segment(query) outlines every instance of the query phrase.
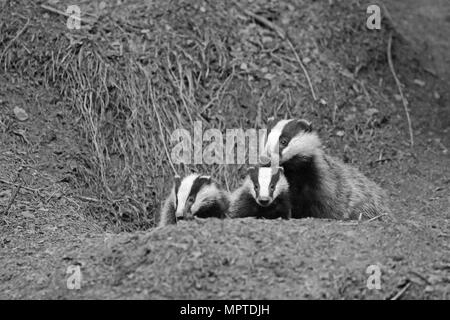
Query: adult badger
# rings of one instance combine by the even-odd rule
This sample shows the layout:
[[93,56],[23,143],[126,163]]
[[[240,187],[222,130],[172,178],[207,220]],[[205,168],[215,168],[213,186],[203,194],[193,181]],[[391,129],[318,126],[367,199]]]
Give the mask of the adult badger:
[[233,218],[253,217],[269,219],[283,218],[287,219],[291,217],[291,212],[289,192],[289,187],[286,179],[284,175],[282,167],[249,167],[248,174],[242,185],[232,193],[230,201],[229,216]]
[[368,219],[388,213],[387,198],[383,190],[376,184],[367,178],[358,170],[343,163],[337,159],[324,153],[320,139],[309,122],[303,119],[291,119],[277,121],[273,127],[269,128],[268,135],[262,160],[269,160],[276,166],[278,161],[283,168],[290,187],[291,194],[292,214],[293,218],[309,217],[343,219]]
[[175,176],[175,182],[170,194],[164,203],[159,216],[158,226],[164,226],[170,224],[176,224],[178,220],[184,219],[189,220],[195,217],[202,218],[208,218],[212,217],[221,218],[225,218],[229,205],[229,197],[227,192],[220,189],[218,185],[212,180],[210,176],[201,176],[198,174],[191,174],[181,180],[179,176]]

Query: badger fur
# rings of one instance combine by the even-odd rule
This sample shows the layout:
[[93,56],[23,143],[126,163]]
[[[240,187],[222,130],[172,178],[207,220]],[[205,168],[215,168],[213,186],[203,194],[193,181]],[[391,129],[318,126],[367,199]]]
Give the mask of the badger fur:
[[343,219],[369,219],[373,217],[388,213],[387,202],[387,197],[382,189],[356,169],[345,164],[339,160],[324,153],[320,139],[308,121],[301,119],[279,120],[269,131],[263,155],[276,165],[280,164],[284,169],[285,175],[290,186],[292,211],[293,218],[309,217]]
[[175,182],[170,194],[164,203],[160,215],[158,226],[162,226],[170,224],[176,224],[178,220],[184,219],[189,220],[195,217],[202,218],[208,218],[212,217],[221,218],[225,218],[229,205],[229,197],[227,192],[220,189],[216,183],[212,180],[210,176],[201,176],[197,174],[192,174],[187,176],[182,180],[176,175]]
[[280,217],[286,219],[291,218],[291,211],[289,193],[289,187],[283,172],[283,168],[279,167],[252,167],[248,169],[248,174],[241,187],[234,191],[231,196],[231,202],[229,212],[229,216],[232,218],[253,217],[269,219],[275,219]]

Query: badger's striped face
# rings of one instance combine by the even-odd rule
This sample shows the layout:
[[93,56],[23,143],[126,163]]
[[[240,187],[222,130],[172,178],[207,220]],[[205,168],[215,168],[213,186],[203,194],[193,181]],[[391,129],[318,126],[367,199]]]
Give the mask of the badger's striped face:
[[283,173],[283,168],[279,167],[264,167],[254,168],[252,167],[248,169],[249,177],[251,184],[250,190],[251,194],[257,203],[261,206],[265,207],[270,205],[279,195],[279,194],[288,189],[288,185]]
[[320,141],[316,133],[312,131],[312,127],[310,123],[303,119],[290,119],[288,120],[281,120],[275,123],[273,127],[269,129],[262,160],[271,160],[272,165],[277,165],[286,161],[297,155],[309,158],[320,145]]
[[207,176],[201,176],[197,174],[191,174],[182,180],[177,188],[177,183],[175,183],[176,205],[176,219],[191,219],[199,209],[204,201],[208,196],[207,190],[213,187],[211,177]]

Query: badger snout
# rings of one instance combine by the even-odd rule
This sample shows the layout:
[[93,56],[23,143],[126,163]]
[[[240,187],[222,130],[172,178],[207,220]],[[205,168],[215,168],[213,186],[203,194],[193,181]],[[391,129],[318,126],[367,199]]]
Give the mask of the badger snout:
[[183,212],[182,216],[183,218],[181,219],[186,220],[193,220],[194,218],[194,216],[191,211],[190,209],[191,208],[187,209]]
[[192,220],[194,219],[194,215],[193,217],[192,213],[188,212],[190,213],[186,213],[184,216],[184,219],[187,220]]
[[262,196],[257,199],[258,204],[264,207],[269,206],[271,202],[271,198],[270,197]]
[[177,220],[180,220],[184,219],[184,215],[182,211],[176,211],[175,215]]
[[181,215],[176,217],[177,221],[182,221],[180,220],[187,221],[195,219],[193,218],[195,217],[191,214],[184,214],[186,215]]
[[189,206],[185,208],[180,212],[177,212],[176,215],[176,219],[179,220],[192,220],[194,217],[191,211],[190,206]]

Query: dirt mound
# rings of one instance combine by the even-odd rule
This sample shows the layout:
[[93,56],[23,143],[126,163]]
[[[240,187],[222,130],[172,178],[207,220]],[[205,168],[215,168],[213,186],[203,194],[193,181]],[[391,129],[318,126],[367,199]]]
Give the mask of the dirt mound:
[[[418,233],[421,228],[412,224],[371,223],[356,225],[328,221],[307,219],[300,221],[260,221],[244,219],[239,221],[213,221],[193,223],[137,235],[126,235],[105,243],[109,248],[101,250],[97,260],[90,262],[93,266],[86,275],[86,280],[89,284],[83,291],[83,297],[106,297],[117,298],[124,297],[124,291],[129,293],[128,298],[139,298],[213,299],[222,298],[251,299],[358,298],[391,298],[402,288],[410,282],[413,286],[405,297],[424,298],[442,298],[446,288],[445,280],[448,275],[447,265],[442,260],[446,250],[439,245],[439,235]],[[379,265],[382,273],[382,290],[370,290],[366,287],[368,275],[365,271],[369,265]],[[429,284],[415,274],[425,274]],[[89,262],[87,255],[78,258]],[[423,243],[419,251],[416,247],[416,243]]]
[[[2,297],[63,298],[215,299],[228,298],[244,299],[363,298],[392,298],[404,287],[409,286],[404,298],[442,298],[448,285],[448,262],[442,261],[449,249],[440,245],[441,240],[438,232],[423,233],[423,228],[412,222],[399,224],[378,222],[354,223],[308,219],[292,221],[260,221],[252,219],[224,220],[212,219],[178,225],[143,233],[98,236],[86,235],[68,240],[53,247],[45,263],[38,264],[32,273],[45,275],[37,285],[30,280],[28,286],[10,287],[13,280],[2,286]],[[66,270],[69,265],[80,265],[82,274],[81,290],[67,290],[66,284],[68,276]],[[381,274],[381,290],[368,290],[367,285],[368,275],[366,271],[370,265],[380,266]],[[52,274],[48,280],[45,276],[50,261]]]

